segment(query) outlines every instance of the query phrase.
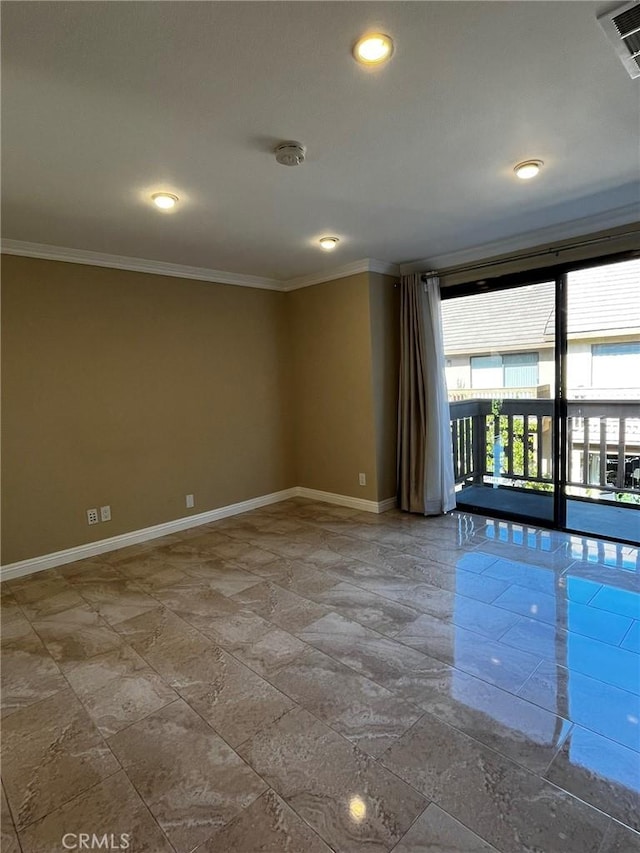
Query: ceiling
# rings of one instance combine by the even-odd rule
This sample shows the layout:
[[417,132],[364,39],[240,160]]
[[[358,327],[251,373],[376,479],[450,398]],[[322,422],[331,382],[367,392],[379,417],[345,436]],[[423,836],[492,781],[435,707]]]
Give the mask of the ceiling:
[[[581,219],[631,209],[638,199],[639,81],[630,78],[595,20],[602,3],[576,2],[3,2],[2,73],[3,237],[13,239],[286,280],[369,257],[396,263],[446,254]],[[387,65],[374,69],[358,66],[350,53],[353,42],[368,29],[386,32],[395,40],[395,54]],[[307,162],[293,169],[276,164],[272,151],[277,142],[298,139],[308,147]],[[514,178],[513,165],[530,157],[546,162],[539,177],[527,183]],[[175,212],[161,214],[150,203],[150,193],[160,189],[175,192],[181,199]],[[323,234],[340,236],[339,249],[325,254],[316,243]]]

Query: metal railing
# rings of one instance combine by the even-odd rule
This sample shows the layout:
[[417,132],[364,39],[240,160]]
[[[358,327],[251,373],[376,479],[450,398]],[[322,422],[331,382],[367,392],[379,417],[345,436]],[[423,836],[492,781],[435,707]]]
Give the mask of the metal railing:
[[[494,400],[476,398],[450,402],[451,426],[455,481],[460,486],[496,484],[516,488],[547,490],[552,488],[555,472],[552,440],[554,400],[540,398],[511,398]],[[623,400],[580,400],[567,402],[567,445],[569,465],[568,486],[594,493],[585,497],[640,495],[640,403]]]
[[577,450],[580,464],[569,464],[568,486],[589,489],[595,488],[604,493],[614,493],[640,495],[640,403],[626,400],[581,400],[567,402],[567,435],[570,461]]

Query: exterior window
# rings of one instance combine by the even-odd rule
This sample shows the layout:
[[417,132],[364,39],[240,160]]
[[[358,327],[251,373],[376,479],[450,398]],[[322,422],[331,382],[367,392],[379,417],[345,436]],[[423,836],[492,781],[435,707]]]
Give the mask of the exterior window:
[[477,389],[498,388],[510,388],[529,387],[538,385],[538,352],[520,353],[474,357],[471,358],[471,371],[472,387]]
[[472,388],[476,388],[481,389],[502,387],[502,359],[500,355],[495,356],[480,356],[471,358],[471,372]]
[[620,342],[616,343],[592,344],[592,388],[632,388],[637,385],[637,378],[640,374],[640,342]]
[[536,386],[538,383],[538,353],[524,353],[503,355],[504,379],[504,387],[510,388],[515,387],[525,387]]

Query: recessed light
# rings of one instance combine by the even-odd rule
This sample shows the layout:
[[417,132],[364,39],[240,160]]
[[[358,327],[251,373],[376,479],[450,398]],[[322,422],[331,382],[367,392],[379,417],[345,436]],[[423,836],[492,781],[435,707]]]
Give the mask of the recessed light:
[[173,194],[161,192],[152,194],[152,199],[155,205],[159,208],[165,210],[173,208],[179,200],[177,196]]
[[366,816],[367,811],[366,804],[360,796],[355,795],[350,798],[349,805],[349,811],[352,818],[358,823],[362,822]]
[[523,180],[529,180],[537,176],[540,170],[543,165],[543,161],[539,160],[529,160],[518,164],[514,167],[514,171],[517,177]]
[[378,33],[374,33],[362,37],[355,45],[353,49],[354,58],[359,62],[366,65],[375,65],[383,62],[390,58],[393,52],[393,43],[390,37],[384,34]]
[[321,247],[325,250],[330,251],[334,250],[339,242],[339,238],[335,237],[322,237],[319,241]]

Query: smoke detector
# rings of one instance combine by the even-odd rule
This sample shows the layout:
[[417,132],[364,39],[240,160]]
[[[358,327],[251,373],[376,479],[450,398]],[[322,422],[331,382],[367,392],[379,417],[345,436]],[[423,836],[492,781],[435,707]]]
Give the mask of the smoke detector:
[[283,165],[290,166],[296,166],[304,163],[306,152],[306,148],[301,143],[294,141],[288,141],[277,145],[274,151],[277,162]]
[[631,78],[640,78],[640,2],[633,0],[597,17],[600,25],[611,42],[618,56],[622,62]]

